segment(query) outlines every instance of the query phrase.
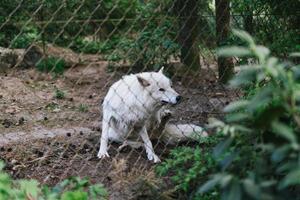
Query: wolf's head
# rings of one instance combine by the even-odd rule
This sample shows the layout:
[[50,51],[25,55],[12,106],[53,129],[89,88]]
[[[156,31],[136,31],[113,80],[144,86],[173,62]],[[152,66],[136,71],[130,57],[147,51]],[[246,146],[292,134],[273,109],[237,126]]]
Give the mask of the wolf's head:
[[152,98],[156,104],[159,103],[163,105],[164,104],[170,104],[174,105],[178,103],[181,99],[181,96],[172,88],[172,84],[170,79],[166,77],[163,73],[163,68],[162,68],[157,72],[147,72],[136,75],[139,83],[142,87],[150,96],[149,95],[149,100]]

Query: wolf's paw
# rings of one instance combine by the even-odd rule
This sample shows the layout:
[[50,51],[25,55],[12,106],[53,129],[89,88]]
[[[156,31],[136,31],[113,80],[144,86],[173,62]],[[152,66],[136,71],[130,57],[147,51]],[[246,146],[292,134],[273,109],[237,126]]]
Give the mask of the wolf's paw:
[[161,162],[161,161],[157,155],[155,154],[147,154],[148,160],[155,162],[153,163],[157,163]]
[[153,159],[154,163],[158,163],[161,162],[160,158],[156,155],[154,155],[154,161]]
[[167,117],[171,117],[173,113],[173,112],[167,109],[166,109],[161,112],[161,116],[162,118]]
[[97,155],[97,156],[99,159],[107,157],[109,157],[109,155],[107,151],[99,151]]

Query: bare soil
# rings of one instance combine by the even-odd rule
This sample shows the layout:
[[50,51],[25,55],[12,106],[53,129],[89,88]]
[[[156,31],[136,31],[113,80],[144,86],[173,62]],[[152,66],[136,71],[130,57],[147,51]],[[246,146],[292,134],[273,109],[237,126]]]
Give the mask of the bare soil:
[[[54,78],[48,74],[43,74],[33,69],[12,69],[8,72],[0,74],[0,156],[6,163],[6,170],[16,178],[34,178],[43,183],[54,185],[65,178],[71,176],[89,177],[93,183],[103,183],[108,189],[110,193],[110,199],[138,199],[142,197],[150,200],[154,195],[158,199],[165,199],[171,186],[169,179],[160,179],[156,177],[153,169],[155,165],[148,161],[144,149],[136,149],[126,148],[120,152],[117,150],[118,144],[111,144],[109,151],[111,158],[101,160],[97,159],[96,154],[99,147],[101,112],[101,103],[110,85],[124,74],[118,72],[112,73],[107,72],[107,62],[95,60],[86,65],[80,65],[67,70],[63,76]],[[215,74],[213,69],[204,67],[199,76],[193,76],[193,80],[189,77],[177,74],[172,77],[175,89],[184,97],[182,103],[175,107],[170,108],[174,111],[173,123],[192,123],[203,126],[209,117],[222,117],[221,108],[237,97],[236,92],[228,90],[216,82]],[[154,141],[155,151],[163,160],[174,146],[166,146],[158,141]],[[64,91],[65,97],[61,99],[56,99],[55,90]]]

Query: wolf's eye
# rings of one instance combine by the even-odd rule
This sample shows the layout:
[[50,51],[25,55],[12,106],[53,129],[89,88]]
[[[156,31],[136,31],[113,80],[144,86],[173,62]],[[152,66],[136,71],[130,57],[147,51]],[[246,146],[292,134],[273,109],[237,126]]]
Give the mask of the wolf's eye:
[[166,90],[164,88],[160,88],[159,91],[164,92]]

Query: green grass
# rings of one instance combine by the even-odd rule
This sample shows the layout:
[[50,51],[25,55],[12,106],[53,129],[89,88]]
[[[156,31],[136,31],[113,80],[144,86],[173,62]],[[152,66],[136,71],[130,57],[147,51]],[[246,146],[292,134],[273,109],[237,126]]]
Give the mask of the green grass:
[[64,73],[66,65],[64,60],[63,59],[50,56],[46,58],[43,58],[36,66],[37,70],[42,71],[40,72],[52,73],[56,75],[62,75]]
[[65,97],[65,92],[61,90],[57,89],[56,90],[54,95],[56,99],[64,99]]
[[88,112],[88,105],[84,104],[80,104],[78,108],[79,111],[82,112]]

